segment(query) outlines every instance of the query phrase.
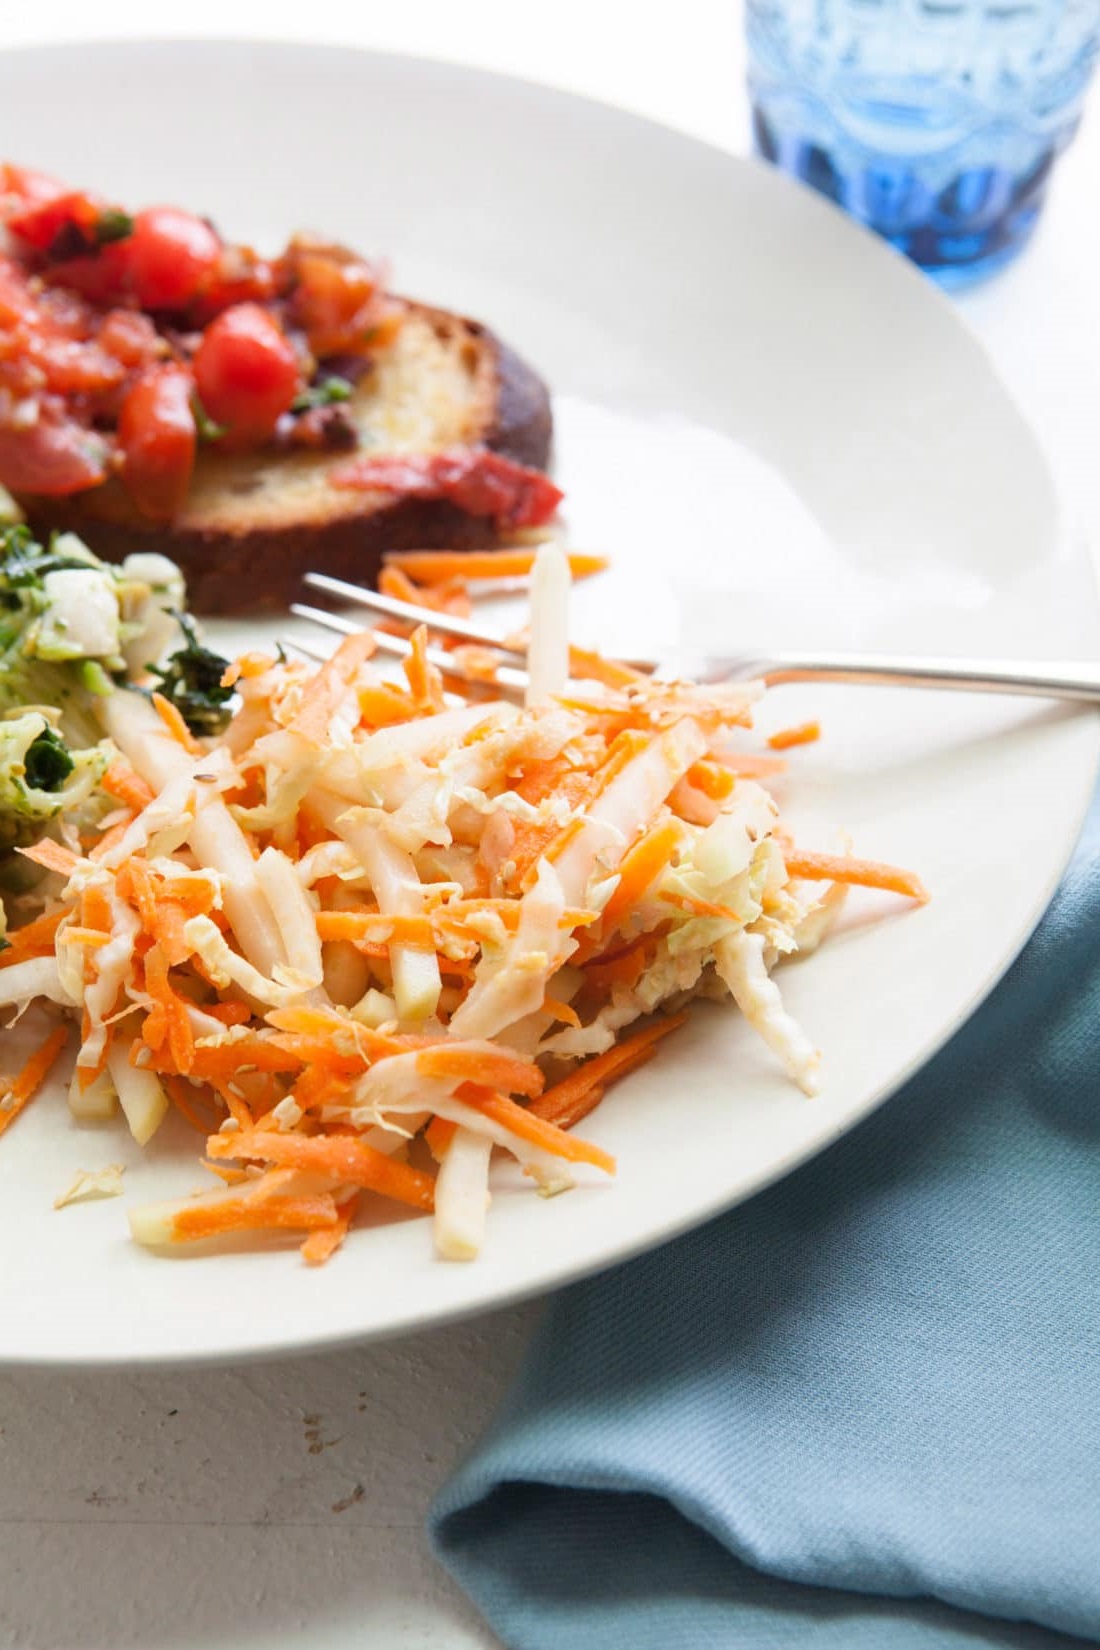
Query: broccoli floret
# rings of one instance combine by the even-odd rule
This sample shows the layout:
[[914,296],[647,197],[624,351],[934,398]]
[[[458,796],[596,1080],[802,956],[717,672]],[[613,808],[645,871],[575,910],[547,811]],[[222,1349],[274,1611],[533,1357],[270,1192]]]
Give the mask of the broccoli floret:
[[202,645],[191,619],[181,611],[174,614],[185,638],[185,646],[169,656],[164,665],[151,667],[151,673],[159,678],[158,691],[178,709],[191,732],[199,736],[215,735],[225,730],[232,715],[229,706],[234,690],[221,684],[229,661]]

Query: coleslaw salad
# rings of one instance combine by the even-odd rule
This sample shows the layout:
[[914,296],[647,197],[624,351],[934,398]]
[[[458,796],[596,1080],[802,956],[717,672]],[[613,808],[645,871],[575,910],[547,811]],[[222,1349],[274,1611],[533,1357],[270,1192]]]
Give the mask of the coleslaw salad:
[[[443,676],[426,659],[427,630],[417,630],[400,684],[376,672],[372,631],[349,637],[320,669],[260,653],[240,657],[225,676],[239,703],[223,736],[197,740],[169,699],[118,689],[100,711],[114,752],[102,784],[116,806],[80,836],[69,826],[23,852],[48,874],[42,908],[0,955],[0,1007],[45,1002],[60,1019],[0,1101],[0,1134],[30,1100],[80,1021],[69,1103],[78,1118],[121,1116],[142,1143],[175,1106],[204,1137],[204,1163],[218,1184],[193,1198],[130,1210],[134,1239],[156,1248],[244,1232],[297,1235],[306,1261],[323,1262],[340,1246],[366,1199],[381,1198],[432,1215],[439,1255],[470,1260],[484,1244],[492,1152],[510,1153],[544,1196],[567,1190],[579,1175],[615,1173],[609,1154],[573,1133],[613,1085],[653,1056],[697,996],[732,1001],[807,1094],[815,1091],[820,1052],[785,1010],[772,972],[781,959],[817,946],[853,883],[925,899],[919,880],[890,866],[796,849],[763,782],[784,764],[779,751],[817,738],[816,723],[752,744],[759,683],[711,687],[657,680],[612,660],[570,649],[566,624],[567,563],[557,547],[543,547],[534,566],[529,646],[531,689],[523,707]],[[453,568],[436,556],[431,596],[446,602]]]

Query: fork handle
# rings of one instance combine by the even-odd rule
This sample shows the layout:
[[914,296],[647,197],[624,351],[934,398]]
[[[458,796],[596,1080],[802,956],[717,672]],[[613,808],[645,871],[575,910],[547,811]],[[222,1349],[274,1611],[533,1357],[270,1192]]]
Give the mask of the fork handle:
[[968,659],[835,653],[810,656],[777,653],[764,662],[761,674],[770,685],[794,682],[832,682],[1033,696],[1100,704],[1100,667],[1093,661]]

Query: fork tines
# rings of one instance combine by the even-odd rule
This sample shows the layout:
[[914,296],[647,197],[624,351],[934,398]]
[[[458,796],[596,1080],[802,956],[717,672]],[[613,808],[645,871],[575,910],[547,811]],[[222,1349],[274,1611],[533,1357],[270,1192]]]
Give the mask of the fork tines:
[[[457,656],[430,645],[426,651],[427,660],[444,675],[497,693],[504,697],[523,697],[528,683],[527,673],[519,668],[501,663],[491,678],[465,668]],[[445,616],[348,585],[343,589],[356,591],[366,599],[358,604],[369,608],[376,602],[385,602],[388,606],[374,609],[416,624],[424,624],[435,629],[446,629],[434,621]],[[307,604],[294,603],[290,610],[295,616],[309,621],[340,636],[359,634],[365,627],[348,618]],[[374,634],[378,651],[400,659],[407,658],[412,651],[410,642],[403,637],[375,629]],[[333,585],[343,585],[343,581],[331,580],[324,575],[309,574],[305,579],[315,588],[327,589]],[[464,637],[486,647],[501,647],[500,641],[478,632],[476,637]],[[299,649],[311,657],[317,657],[307,645]],[[448,625],[462,623],[448,618]],[[395,614],[393,608],[405,609]],[[519,650],[508,648],[513,655]]]
[[525,659],[525,649],[465,619],[407,602],[324,574],[308,572],[302,581],[309,587],[339,600],[417,626],[423,623],[434,632],[496,650],[516,658]]

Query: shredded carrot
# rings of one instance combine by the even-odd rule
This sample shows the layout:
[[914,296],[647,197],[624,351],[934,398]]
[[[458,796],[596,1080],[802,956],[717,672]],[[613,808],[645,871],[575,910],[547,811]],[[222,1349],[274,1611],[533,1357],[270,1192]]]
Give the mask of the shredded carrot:
[[384,947],[394,943],[421,949],[433,950],[435,946],[431,921],[425,916],[401,916],[377,913],[365,913],[345,911],[322,911],[317,913],[316,924],[319,938],[324,942],[343,941],[373,943]]
[[379,574],[378,587],[382,593],[432,611],[465,617],[472,613],[472,605],[464,579],[453,579],[434,585],[421,585],[416,583],[401,569],[392,565],[385,565]]
[[310,680],[303,694],[298,713],[290,725],[295,732],[314,743],[323,744],[327,741],[332,717],[354,684],[362,666],[375,651],[376,644],[371,631],[363,631],[345,638],[332,656]]
[[411,695],[390,683],[372,683],[358,687],[358,699],[361,718],[369,728],[379,728],[398,724],[409,720],[416,715],[416,708]]
[[166,898],[186,911],[188,915],[211,914],[216,896],[216,888],[210,878],[199,874],[185,875],[165,879],[164,885]]
[[70,914],[65,908],[42,914],[11,933],[7,947],[0,952],[0,970],[34,956],[49,955],[54,951],[57,930],[62,921]]
[[116,888],[121,897],[134,902],[143,926],[149,934],[155,934],[158,920],[158,883],[146,861],[135,855],[120,869],[116,879]]
[[103,887],[93,883],[85,887],[82,894],[82,922],[85,927],[104,935],[110,935],[113,925],[113,917],[109,899]]
[[532,1102],[529,1109],[532,1114],[564,1129],[572,1126],[590,1111],[597,1102],[591,1098],[593,1089],[603,1090],[637,1061],[639,1055],[654,1048],[657,1042],[683,1024],[687,1016],[682,1013],[654,1020],[604,1053],[588,1060]]
[[465,1083],[457,1092],[457,1098],[473,1106],[484,1115],[519,1138],[551,1154],[573,1162],[585,1162],[614,1175],[616,1164],[612,1156],[593,1144],[569,1135],[534,1111],[519,1105],[504,1095],[476,1083]]
[[327,1195],[312,1197],[278,1196],[257,1200],[245,1193],[241,1197],[213,1205],[184,1207],[177,1212],[171,1224],[171,1242],[199,1241],[236,1232],[290,1229],[308,1231],[336,1227],[339,1217],[333,1199]]
[[39,842],[29,847],[16,849],[22,856],[48,870],[69,878],[80,864],[80,860],[76,854],[49,838],[42,838]]
[[261,675],[272,669],[276,662],[273,657],[259,652],[248,652],[240,656],[228,665],[221,679],[221,687],[233,687],[240,679],[252,679]]
[[914,873],[883,863],[858,859],[848,856],[797,851],[784,855],[788,874],[792,879],[827,880],[879,889],[900,894],[923,904],[931,898],[920,879]]
[[373,1059],[379,1059],[391,1054],[403,1053],[418,1045],[423,1039],[386,1036],[330,1009],[310,1006],[295,1006],[271,1011],[267,1016],[268,1024],[276,1029],[325,1042],[338,1038],[337,1049],[342,1041],[350,1041],[350,1046]]
[[609,990],[617,986],[630,991],[636,986],[647,965],[647,949],[643,940],[605,961],[593,961],[585,967],[585,980],[599,988]]
[[152,703],[166,729],[173,739],[189,754],[195,756],[202,754],[202,748],[191,732],[178,707],[163,695],[154,691],[151,696]]
[[98,930],[80,926],[70,926],[63,931],[59,938],[59,943],[67,945],[81,945],[87,948],[97,948],[107,945],[110,941],[111,936]]
[[[488,647],[473,643],[463,643],[452,646],[451,653],[457,669],[483,683],[492,685],[496,680],[500,665],[504,662],[498,654]],[[453,680],[456,690],[462,690],[463,684],[459,676],[450,674],[445,678],[449,685]]]
[[[551,820],[542,825],[516,820],[514,824],[514,837],[509,857],[515,868],[515,881],[522,885],[549,846],[562,836],[562,829]],[[564,775],[557,789],[571,811],[580,806],[591,785],[591,776],[580,771],[573,771]]]
[[779,751],[812,743],[820,739],[821,731],[820,723],[816,720],[812,720],[780,730],[768,737],[768,744],[771,749]]
[[202,1166],[214,1174],[228,1186],[235,1186],[247,1182],[250,1178],[245,1170],[228,1165],[216,1164],[205,1158],[200,1159]]
[[602,911],[601,932],[606,935],[611,934],[626,914],[635,907],[672,858],[683,837],[683,826],[674,818],[666,818],[636,842],[624,857],[619,866],[619,881]]
[[[257,1035],[247,1035],[220,1046],[203,1046],[194,1049],[188,1074],[200,1080],[213,1082],[235,1078],[243,1068],[254,1066],[265,1073],[293,1075],[301,1069],[302,1061],[299,1057],[279,1047],[268,1038]],[[143,1039],[154,1051],[153,1069],[161,1072],[173,1070],[171,1061],[161,1053],[162,1043],[151,1041],[150,1024],[161,1005],[154,1003],[154,1009],[143,1025]],[[167,1018],[162,1011],[163,1036],[167,1031]]]
[[647,749],[652,742],[653,734],[637,729],[625,729],[612,742],[605,759],[594,775],[586,801],[595,801],[635,758]]
[[154,800],[155,794],[146,781],[134,770],[125,763],[115,762],[107,770],[100,782],[102,790],[125,804],[136,813],[140,813]]
[[735,776],[729,769],[711,761],[701,760],[693,765],[685,777],[690,785],[702,792],[704,796],[713,801],[722,801],[732,794],[735,784]]
[[229,1027],[247,1024],[251,1018],[251,1011],[245,1003],[233,1001],[202,1003],[202,1012]]
[[[239,1080],[214,1083],[212,1086],[224,1104],[229,1115],[237,1124],[239,1128],[250,1129],[256,1125],[252,1111],[240,1092],[233,1092],[240,1089]],[[265,1101],[274,1101],[274,1094],[265,1096]],[[203,1131],[209,1134],[211,1124]],[[267,1079],[268,1085],[271,1086],[271,1080]]]
[[388,562],[381,570],[378,577],[378,588],[380,593],[411,604],[428,606],[430,591],[421,589],[401,568]]
[[544,1083],[542,1073],[533,1062],[525,1060],[490,1042],[473,1040],[466,1042],[439,1042],[425,1048],[417,1055],[416,1070],[425,1077],[458,1078],[479,1083],[486,1087],[531,1097],[541,1093]]
[[622,662],[608,659],[597,653],[574,646],[570,648],[570,673],[577,680],[597,681],[614,688],[629,687],[645,679],[643,673]]
[[432,1118],[425,1130],[424,1138],[436,1162],[441,1162],[449,1148],[458,1127],[456,1123],[448,1119],[436,1116]]
[[578,1030],[581,1025],[581,1020],[575,1009],[568,1003],[547,993],[543,998],[542,1010],[551,1014],[555,1020]]
[[[533,567],[538,550],[501,549],[489,551],[412,551],[387,553],[384,558],[386,566],[399,569],[423,585],[433,585],[457,578],[473,581],[528,576]],[[582,579],[604,570],[609,566],[608,558],[588,553],[569,552],[568,557],[572,578]]]
[[146,956],[144,966],[145,987],[154,1002],[162,1011],[170,1054],[177,1071],[190,1074],[195,1055],[194,1038],[184,1002],[171,987],[168,971],[168,960],[162,948],[155,943]]
[[128,818],[120,821],[104,831],[87,857],[94,861],[100,861],[116,847],[123,839],[132,821],[133,815]]
[[337,1221],[331,1228],[314,1230],[301,1244],[300,1253],[308,1265],[319,1265],[325,1263],[343,1243],[348,1233],[359,1202],[359,1194],[355,1192],[337,1205]]
[[442,710],[444,703],[441,673],[427,660],[428,632],[426,625],[420,625],[413,631],[410,641],[412,651],[402,663],[415,704],[421,710]]
[[0,1136],[36,1095],[67,1041],[68,1027],[64,1025],[54,1029],[34,1051],[7,1087],[0,1100]]
[[316,1110],[337,1100],[346,1093],[351,1082],[358,1073],[323,1067],[315,1063],[304,1069],[295,1082],[292,1092],[293,1101],[304,1111]]
[[428,1212],[434,1207],[434,1182],[430,1176],[392,1158],[353,1137],[315,1136],[259,1130],[250,1133],[241,1130],[232,1135],[212,1135],[208,1142],[208,1155],[215,1161],[227,1158],[237,1160],[254,1159],[313,1173],[331,1176],[334,1182],[361,1187]]
[[704,917],[718,918],[738,924],[740,920],[731,908],[702,898],[674,891],[665,891],[659,896],[662,900],[679,908]]
[[209,1135],[216,1122],[209,1116],[203,1117],[195,1103],[196,1092],[184,1078],[165,1075],[163,1079],[164,1085],[173,1104],[193,1129],[203,1136]]

